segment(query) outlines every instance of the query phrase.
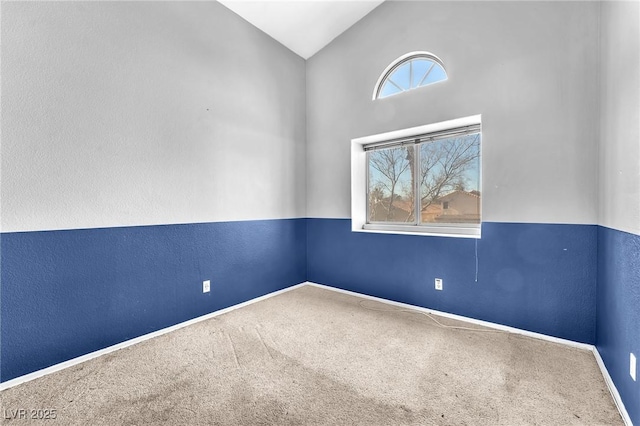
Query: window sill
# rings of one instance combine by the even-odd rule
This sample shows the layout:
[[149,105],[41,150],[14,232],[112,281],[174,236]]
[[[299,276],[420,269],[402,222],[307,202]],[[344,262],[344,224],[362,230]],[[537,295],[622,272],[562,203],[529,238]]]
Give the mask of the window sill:
[[390,224],[377,224],[364,224],[361,229],[353,229],[354,232],[382,233],[389,234],[415,235],[426,236],[452,237],[457,238],[464,238],[481,239],[481,224],[468,226],[452,225],[422,226],[416,225]]

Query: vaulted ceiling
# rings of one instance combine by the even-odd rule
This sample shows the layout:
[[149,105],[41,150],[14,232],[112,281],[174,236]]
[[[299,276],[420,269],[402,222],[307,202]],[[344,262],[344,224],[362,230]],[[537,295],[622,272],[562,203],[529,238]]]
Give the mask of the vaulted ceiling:
[[315,1],[297,0],[282,1],[272,0],[250,1],[218,0],[225,6],[303,58],[308,59],[371,11],[385,0],[371,0],[359,1],[337,0]]

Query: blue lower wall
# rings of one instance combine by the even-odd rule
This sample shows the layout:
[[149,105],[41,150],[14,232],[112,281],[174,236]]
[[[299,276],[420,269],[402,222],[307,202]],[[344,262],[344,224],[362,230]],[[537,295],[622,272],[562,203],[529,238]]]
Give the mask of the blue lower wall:
[[597,348],[634,424],[640,425],[640,375],[634,383],[629,373],[629,353],[633,352],[640,361],[640,236],[599,226],[598,235],[598,277],[597,300]]
[[[16,233],[1,234],[1,380],[5,381],[141,335],[299,283],[306,280],[306,230],[305,219],[213,223]],[[211,294],[202,294],[202,282],[211,278]]]
[[[1,234],[1,381],[5,381],[108,346],[308,280],[348,290],[497,323],[585,343],[596,344],[633,421],[640,425],[640,385],[629,377],[629,352],[640,355],[640,236],[591,225],[484,223],[480,240],[351,232],[350,219],[288,219],[274,220],[16,233]],[[201,281],[212,279],[212,293],[202,294]],[[444,278],[444,292],[434,291],[433,278]]]
[[[311,281],[361,293],[501,324],[585,343],[595,344],[597,227],[589,225],[523,224],[509,223],[483,223],[481,240],[456,238],[379,234],[352,232],[350,219],[308,219],[308,255],[307,278]],[[435,277],[444,278],[444,291],[434,291]],[[476,283],[476,241],[478,271]]]

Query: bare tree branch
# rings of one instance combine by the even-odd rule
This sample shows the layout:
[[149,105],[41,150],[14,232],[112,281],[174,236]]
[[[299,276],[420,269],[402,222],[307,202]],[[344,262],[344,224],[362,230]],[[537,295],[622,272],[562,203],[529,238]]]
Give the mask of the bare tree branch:
[[423,211],[441,196],[446,194],[460,187],[464,188],[466,183],[466,172],[472,167],[479,156],[479,134],[472,137],[467,136],[421,145],[421,198]]
[[401,176],[410,166],[405,156],[405,150],[402,148],[387,149],[372,151],[369,158],[369,164],[383,176],[387,179],[384,181],[379,179],[376,183],[386,188],[390,193],[387,210],[386,220],[390,220],[393,215],[394,208],[393,204],[396,198],[396,188]]
[[[397,220],[394,203],[400,198],[399,193],[403,193],[408,204],[408,213],[404,221],[413,221],[415,216],[414,200],[415,194],[415,179],[419,179],[421,211],[424,211],[441,197],[455,190],[465,190],[468,182],[467,173],[476,163],[479,156],[480,135],[476,134],[421,144],[416,150],[413,146],[377,150],[370,153],[369,166],[377,175],[369,184],[374,186],[370,190],[370,220],[381,219],[375,216],[379,206],[383,206],[386,211],[386,220]],[[420,156],[420,170],[416,170],[414,154]],[[401,176],[408,171],[410,172],[410,182],[403,181]]]

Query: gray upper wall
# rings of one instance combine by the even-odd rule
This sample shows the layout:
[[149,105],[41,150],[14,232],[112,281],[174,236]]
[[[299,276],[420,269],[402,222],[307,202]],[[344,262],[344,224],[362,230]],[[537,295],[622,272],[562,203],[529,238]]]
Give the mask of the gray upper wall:
[[[291,217],[350,217],[349,142],[350,138],[480,113],[484,122],[484,219],[490,221],[596,223],[640,234],[640,176],[638,156],[638,38],[628,35],[638,31],[637,3],[553,2],[386,2],[308,61],[306,78],[303,60],[216,2],[55,2],[4,2],[2,6],[2,120],[1,168],[2,231],[17,231]],[[371,101],[372,89],[381,71],[398,56],[412,50],[430,50],[445,60],[450,81],[380,101]]]
[[305,61],[217,2],[2,2],[2,172],[1,187],[3,232],[293,217],[305,216]]
[[[598,69],[599,4],[594,2],[431,2],[385,2],[307,61],[307,216],[312,217],[350,217],[350,139],[358,137],[482,113],[483,125],[483,221],[595,224],[597,220]],[[405,53],[419,50],[431,51],[443,60],[449,75],[448,81],[376,101],[371,100],[374,85],[386,66]]]
[[599,224],[631,233],[640,234],[640,38],[640,3],[636,2],[603,2],[601,12],[601,44],[600,48],[601,102],[601,134],[599,156]]

